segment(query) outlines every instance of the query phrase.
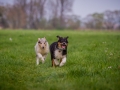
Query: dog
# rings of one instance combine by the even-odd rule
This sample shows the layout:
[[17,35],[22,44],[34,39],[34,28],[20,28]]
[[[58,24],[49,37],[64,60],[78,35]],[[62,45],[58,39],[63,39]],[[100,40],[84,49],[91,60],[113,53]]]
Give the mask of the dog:
[[59,66],[61,67],[62,66],[66,63],[67,51],[68,42],[67,38],[68,40],[68,35],[67,37],[63,37],[57,36],[58,40],[57,42],[53,42],[50,46],[50,50],[52,65],[52,67]]
[[49,52],[49,45],[45,37],[43,38],[38,38],[38,40],[35,46],[36,58],[36,62],[38,66],[39,63],[41,59],[42,63],[46,62],[45,61],[45,59],[47,55]]

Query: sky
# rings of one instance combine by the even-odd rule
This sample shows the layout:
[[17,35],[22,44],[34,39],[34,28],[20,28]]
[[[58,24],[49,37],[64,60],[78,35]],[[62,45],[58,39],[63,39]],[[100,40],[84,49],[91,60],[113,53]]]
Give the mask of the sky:
[[89,14],[95,13],[96,12],[101,13],[107,10],[112,10],[112,11],[116,10],[120,10],[120,0],[75,0],[74,4],[73,5],[73,14],[77,15],[82,17],[82,18],[88,15]]
[[[120,10],[120,0],[74,0],[72,11],[72,15],[73,14],[80,16],[82,18],[86,17],[88,14],[97,13],[95,12],[101,13],[107,10],[113,10],[111,11],[116,10]],[[6,2],[11,3],[14,1],[12,0],[0,0],[0,2],[3,1],[1,2]]]

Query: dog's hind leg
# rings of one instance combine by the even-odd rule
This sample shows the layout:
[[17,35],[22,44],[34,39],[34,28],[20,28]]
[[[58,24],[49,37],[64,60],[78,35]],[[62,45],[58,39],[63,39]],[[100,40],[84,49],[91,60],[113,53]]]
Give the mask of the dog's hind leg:
[[60,67],[63,66],[66,62],[66,57],[64,57],[60,63],[59,67],[60,65]]

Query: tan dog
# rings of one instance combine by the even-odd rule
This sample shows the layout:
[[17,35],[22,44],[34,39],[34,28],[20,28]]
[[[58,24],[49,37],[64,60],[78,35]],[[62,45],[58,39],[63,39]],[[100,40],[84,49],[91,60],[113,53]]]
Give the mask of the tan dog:
[[43,64],[44,62],[46,57],[49,52],[49,45],[45,37],[40,39],[39,37],[38,40],[35,46],[36,58],[36,62],[38,66],[40,60],[41,60]]

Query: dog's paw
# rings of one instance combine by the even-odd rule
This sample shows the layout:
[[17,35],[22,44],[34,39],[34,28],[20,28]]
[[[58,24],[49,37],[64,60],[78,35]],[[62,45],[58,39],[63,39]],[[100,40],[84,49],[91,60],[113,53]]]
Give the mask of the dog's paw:
[[41,61],[42,59],[42,63],[46,62],[44,61],[46,60],[42,57]]
[[36,64],[37,65],[39,65],[38,61]]
[[39,59],[36,60],[36,65],[39,65]]
[[58,66],[59,65],[59,61],[58,60],[54,60],[56,66]]
[[61,67],[66,63],[61,63],[60,62],[59,67]]
[[44,62],[46,61],[42,61],[42,64],[46,63]]

